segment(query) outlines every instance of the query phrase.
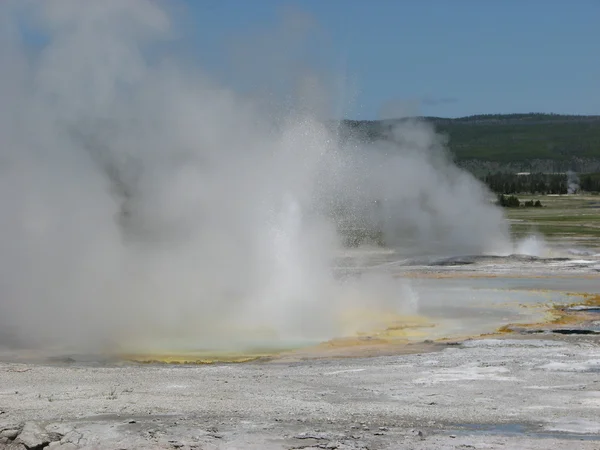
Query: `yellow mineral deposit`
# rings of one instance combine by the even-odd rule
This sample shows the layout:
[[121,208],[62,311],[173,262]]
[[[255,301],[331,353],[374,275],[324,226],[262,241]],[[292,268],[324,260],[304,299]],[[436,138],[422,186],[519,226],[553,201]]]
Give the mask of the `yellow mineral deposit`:
[[578,301],[567,304],[555,304],[537,305],[545,308],[545,312],[544,319],[539,322],[520,324],[507,324],[497,329],[497,333],[512,333],[516,328],[523,329],[540,329],[551,330],[569,325],[571,326],[588,322],[593,318],[584,310],[569,309],[578,306],[586,306],[591,307],[600,306],[600,294],[594,293],[568,293],[567,295]]
[[[138,345],[139,352],[131,344],[128,351],[120,351],[117,356],[123,360],[144,363],[193,364],[232,363],[240,363],[263,359],[272,359],[282,354],[292,354],[301,349],[313,349],[315,357],[321,352],[336,349],[340,355],[358,348],[368,348],[398,346],[426,339],[429,335],[428,330],[436,325],[423,316],[402,315],[392,311],[380,311],[364,309],[350,309],[339,314],[340,335],[320,343],[301,342],[294,346],[281,344],[275,331],[267,329],[245,330],[249,342],[263,342],[262,347],[254,346],[237,351],[223,350],[180,350],[175,344],[169,349],[163,347],[149,351]],[[240,336],[240,329],[235,333]],[[222,348],[228,348],[225,344]]]
[[413,337],[422,337],[427,334],[422,330],[435,326],[428,319],[422,316],[410,315],[404,315],[391,311],[381,311],[361,309],[354,309],[343,312],[340,316],[340,321],[342,325],[343,337],[362,336],[373,336],[391,338],[402,338],[407,339]]

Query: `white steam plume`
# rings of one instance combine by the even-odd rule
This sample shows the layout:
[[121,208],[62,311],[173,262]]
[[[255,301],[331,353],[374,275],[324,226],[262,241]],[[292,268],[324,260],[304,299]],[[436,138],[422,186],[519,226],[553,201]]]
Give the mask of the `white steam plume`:
[[[503,251],[510,242],[501,211],[490,204],[487,191],[473,177],[455,167],[444,154],[443,143],[429,125],[408,120],[390,130],[389,140],[368,144],[356,139],[343,140],[310,112],[304,83],[301,109],[267,109],[181,64],[157,58],[152,46],[170,38],[171,20],[159,3],[145,0],[53,1],[28,3],[6,2],[0,6],[3,19],[0,46],[3,76],[0,81],[0,205],[2,209],[0,247],[0,344],[69,344],[88,349],[111,343],[145,349],[163,340],[192,342],[199,347],[234,346],[246,340],[247,330],[266,329],[271,339],[325,339],[343,331],[337,320],[339,311],[352,306],[405,308],[412,301],[391,294],[387,283],[344,284],[333,277],[331,264],[341,241],[338,230],[350,223],[354,228],[379,226],[387,243],[413,251],[475,253]],[[35,51],[20,42],[16,19],[23,14],[48,41]]]
[[571,171],[567,171],[566,176],[567,174],[567,186],[568,184],[567,190],[568,194],[576,194],[579,190],[580,189],[579,182],[579,178],[575,172]]

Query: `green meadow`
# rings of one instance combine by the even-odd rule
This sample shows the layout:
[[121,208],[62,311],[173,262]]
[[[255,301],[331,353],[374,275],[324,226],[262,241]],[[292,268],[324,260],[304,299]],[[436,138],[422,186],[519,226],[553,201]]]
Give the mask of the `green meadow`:
[[513,234],[517,237],[535,232],[542,234],[548,238],[553,239],[567,238],[585,241],[595,246],[600,246],[600,195],[576,195],[548,196],[518,195],[519,200],[523,203],[529,200],[540,200],[543,206],[542,208],[523,207],[515,208],[505,208],[507,217],[510,221]]

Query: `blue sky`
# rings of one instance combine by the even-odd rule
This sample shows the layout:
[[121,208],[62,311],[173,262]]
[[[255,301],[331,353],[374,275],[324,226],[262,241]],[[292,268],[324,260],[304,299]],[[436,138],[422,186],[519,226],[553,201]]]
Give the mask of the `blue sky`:
[[[294,75],[310,69],[325,81],[335,116],[362,119],[372,119],[405,113],[452,117],[486,113],[549,112],[572,114],[600,114],[600,0],[194,0],[156,0],[174,11],[174,29],[179,38],[174,45],[165,47],[168,52],[181,52],[186,61],[199,66],[230,87],[243,92],[260,88],[279,93],[289,91]],[[22,29],[30,42],[44,42],[43,37],[22,23]]]
[[[482,113],[547,112],[600,115],[600,1],[596,0],[369,0],[186,0],[187,9],[180,25],[191,51],[199,63],[232,86],[243,90],[245,72],[283,61],[288,65],[298,59],[330,76],[348,80],[348,84],[336,83],[349,117],[375,119],[391,104],[418,104],[421,114],[451,117]],[[295,34],[292,26],[281,24],[286,13],[311,25]],[[241,67],[231,64],[232,48],[240,49],[251,60]]]

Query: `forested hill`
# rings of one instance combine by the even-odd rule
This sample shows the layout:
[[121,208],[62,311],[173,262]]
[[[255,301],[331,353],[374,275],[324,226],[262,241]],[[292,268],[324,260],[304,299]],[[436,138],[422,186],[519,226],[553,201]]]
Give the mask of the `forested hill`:
[[[438,132],[447,136],[449,147],[457,163],[475,172],[503,171],[560,172],[571,170],[578,172],[593,172],[600,171],[600,116],[583,116],[531,113],[527,114],[497,114],[479,115],[457,118],[421,117],[425,120],[433,124]],[[349,130],[368,139],[384,138],[390,128],[406,119],[381,121],[343,121]]]

